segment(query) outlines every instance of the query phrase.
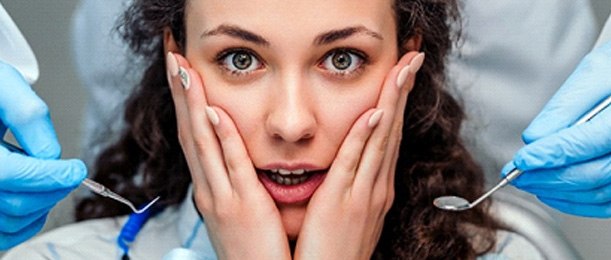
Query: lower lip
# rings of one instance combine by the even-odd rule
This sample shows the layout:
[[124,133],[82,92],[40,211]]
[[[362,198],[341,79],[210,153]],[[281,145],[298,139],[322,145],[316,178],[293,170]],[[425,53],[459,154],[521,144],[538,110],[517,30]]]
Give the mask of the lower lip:
[[266,173],[259,173],[258,175],[261,182],[271,196],[277,203],[286,204],[295,204],[308,201],[324,179],[326,174],[322,173],[315,173],[302,183],[294,185],[284,185],[276,183],[268,177]]

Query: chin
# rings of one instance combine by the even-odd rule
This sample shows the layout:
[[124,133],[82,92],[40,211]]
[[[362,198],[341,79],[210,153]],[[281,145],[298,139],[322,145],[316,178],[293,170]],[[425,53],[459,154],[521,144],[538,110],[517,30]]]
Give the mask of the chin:
[[306,211],[306,205],[293,205],[287,206],[277,205],[280,213],[284,228],[287,234],[288,240],[296,240],[300,232],[302,226]]

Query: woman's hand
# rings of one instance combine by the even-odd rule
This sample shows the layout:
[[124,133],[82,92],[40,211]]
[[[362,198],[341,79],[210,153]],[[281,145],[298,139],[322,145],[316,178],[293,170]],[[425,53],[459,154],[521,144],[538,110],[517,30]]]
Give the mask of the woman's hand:
[[231,119],[222,109],[209,107],[204,92],[203,83],[197,72],[191,68],[187,60],[178,54],[168,53],[166,60],[168,72],[168,78],[175,106],[178,126],[179,139],[188,164],[193,182],[194,198],[197,207],[203,216],[212,242],[220,259],[290,259],[290,252],[287,237],[282,224],[279,213],[272,199],[259,181],[252,163],[236,127]]
[[295,259],[370,259],[381,234],[385,216],[392,204],[394,197],[394,178],[402,132],[404,110],[408,94],[413,86],[416,73],[422,64],[425,55],[411,52],[403,56],[387,76],[383,85],[377,107],[366,112],[356,121],[344,141],[324,181],[310,200],[302,228],[297,243]]

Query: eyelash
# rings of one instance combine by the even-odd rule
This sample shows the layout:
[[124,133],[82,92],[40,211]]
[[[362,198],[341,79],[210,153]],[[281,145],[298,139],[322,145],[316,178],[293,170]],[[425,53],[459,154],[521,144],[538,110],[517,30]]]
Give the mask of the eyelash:
[[[350,48],[336,48],[326,53],[318,63],[318,66],[334,76],[342,78],[347,78],[361,73],[365,66],[369,64],[369,59],[367,55],[361,51]],[[231,48],[222,51],[216,55],[215,60],[218,65],[233,76],[241,77],[246,76],[262,68],[265,64],[259,56],[255,54],[255,52],[246,48]],[[351,56],[351,62],[354,56],[359,59],[356,65],[351,64],[350,67],[357,66],[350,70],[344,70],[325,68],[330,58],[339,53],[345,53]],[[233,69],[230,67],[235,67],[235,65],[229,63],[228,58],[233,57],[238,54],[245,54],[249,56],[254,64],[258,65],[257,67],[249,71],[242,71],[237,68]]]

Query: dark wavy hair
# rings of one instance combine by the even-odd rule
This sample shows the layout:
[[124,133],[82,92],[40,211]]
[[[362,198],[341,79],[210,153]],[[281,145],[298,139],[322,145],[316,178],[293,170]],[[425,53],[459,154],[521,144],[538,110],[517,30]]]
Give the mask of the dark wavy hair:
[[[483,192],[484,175],[465,148],[459,134],[464,115],[461,105],[449,94],[445,77],[446,57],[452,47],[457,34],[455,24],[460,24],[457,0],[395,0],[393,6],[397,24],[398,46],[400,54],[405,53],[404,44],[411,36],[418,35],[422,37],[421,51],[427,55],[408,100],[404,121],[403,135],[395,180],[395,199],[386,217],[382,234],[372,258],[377,259],[471,259],[488,251],[495,245],[495,231],[499,226],[488,213],[488,204],[463,212],[446,212],[433,207],[433,199],[442,195],[457,194],[471,200]],[[135,0],[124,14],[119,31],[133,52],[143,59],[146,68],[141,81],[126,103],[125,114],[126,127],[119,140],[104,150],[98,158],[95,167],[95,180],[107,186],[133,201],[143,204],[159,194],[162,199],[157,204],[164,207],[178,204],[184,199],[191,181],[186,162],[179,144],[174,106],[166,78],[163,42],[163,29],[169,27],[180,48],[184,47],[185,40],[184,19],[185,0]],[[130,210],[104,198],[92,197],[79,202],[76,214],[79,220],[128,214]]]

